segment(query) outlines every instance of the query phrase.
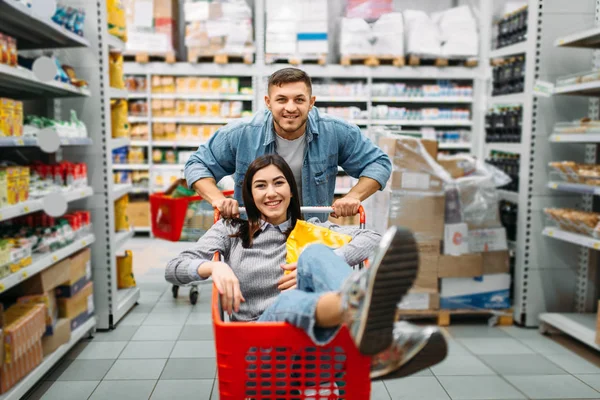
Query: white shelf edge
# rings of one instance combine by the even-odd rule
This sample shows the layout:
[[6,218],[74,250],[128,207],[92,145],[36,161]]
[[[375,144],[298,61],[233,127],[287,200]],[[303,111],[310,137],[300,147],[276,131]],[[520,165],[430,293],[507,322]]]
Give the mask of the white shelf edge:
[[486,149],[486,153],[489,153],[491,151],[508,152],[507,153],[521,154],[523,147],[520,143],[486,143],[485,147]]
[[132,142],[129,138],[125,137],[121,138],[111,138],[110,141],[110,146],[112,150],[122,147],[129,146]]
[[569,85],[559,86],[555,86],[553,94],[557,95],[563,94],[568,95],[573,95],[596,96],[600,96],[600,79],[595,81],[587,82]]
[[131,192],[133,188],[132,184],[115,184],[113,188],[112,199],[112,200],[116,200]]
[[384,96],[374,96],[371,100],[375,103],[389,102],[410,103],[473,103],[473,97],[469,96],[459,96],[421,97]]
[[146,147],[150,145],[150,141],[146,140],[131,140],[130,143],[131,146],[144,147]]
[[[43,198],[30,200],[6,207],[0,208],[0,221],[2,221],[32,213],[43,209]],[[93,193],[93,188],[89,187],[78,188],[61,192],[65,197],[65,199],[69,202],[85,198],[91,196]]]
[[111,34],[108,34],[108,45],[110,50],[114,51],[121,52],[125,51],[126,45],[126,43],[122,41],[122,40]]
[[505,190],[498,190],[498,195],[501,200],[503,200],[518,204],[519,202],[519,193]]
[[199,142],[191,141],[152,141],[152,146],[155,147],[198,147],[203,144],[207,142],[205,141],[197,141]]
[[526,52],[527,48],[527,41],[523,41],[515,44],[503,47],[499,49],[491,50],[489,55],[490,59],[501,58],[513,55],[522,54]]
[[[37,138],[31,137],[0,137],[0,147],[39,147],[39,142]],[[88,138],[78,138],[60,137],[60,146],[81,146],[92,145],[93,143],[92,139]]]
[[549,137],[549,141],[555,143],[600,143],[600,134],[589,133],[579,134],[558,134],[554,133]]
[[466,142],[461,142],[459,143],[438,143],[438,149],[441,150],[464,149],[471,149],[472,147],[472,143]]
[[324,96],[316,95],[316,102],[346,102],[351,103],[364,102],[368,102],[369,100],[367,96]]
[[225,118],[203,117],[177,116],[175,117],[153,117],[151,122],[166,123],[187,123],[210,124],[226,124],[237,119],[238,118]]
[[153,93],[149,96],[153,99],[174,100],[212,100],[235,101],[251,101],[254,99],[254,95],[240,94],[214,93],[182,93]]
[[114,169],[112,170],[144,170],[149,169],[149,165],[147,164],[113,164],[112,168]]
[[149,189],[147,188],[139,188],[133,187],[130,192],[131,193],[137,193],[135,194],[144,193],[149,193]]
[[153,164],[152,167],[152,169],[163,170],[176,170],[183,169],[185,168],[185,164]]
[[33,259],[32,264],[1,279],[0,280],[0,293],[4,292],[46,269],[67,257],[88,246],[95,241],[95,237],[92,233],[77,239],[72,243],[64,247],[49,254],[36,254]]
[[549,181],[547,185],[550,189],[562,191],[567,192],[585,194],[600,195],[600,186],[596,186],[581,184],[566,182]]
[[417,126],[472,126],[472,120],[389,120],[375,119],[370,121],[371,124],[376,125],[394,125]]
[[149,121],[149,117],[147,116],[128,116],[128,122],[131,123],[148,123]]
[[490,104],[498,105],[499,104],[522,104],[525,100],[525,96],[523,92],[517,93],[504,95],[492,96],[488,97]]
[[140,287],[133,287],[135,288],[123,289],[119,289],[117,292],[117,296],[116,309],[113,313],[113,324],[116,325],[131,309],[138,301],[140,296]]
[[[33,84],[38,88],[50,91],[51,89],[55,92],[59,91],[60,95],[68,95],[88,97],[91,95],[90,90],[85,88],[78,88],[72,85],[58,81],[44,82],[41,81],[34,76],[33,72],[21,67],[12,67],[4,64],[0,64],[0,76],[3,75],[15,78],[15,84],[18,84],[20,80]],[[29,92],[27,89],[25,92]]]
[[114,240],[115,248],[114,250],[116,251],[122,246],[130,239],[134,236],[135,233],[133,229],[131,229],[127,231],[121,231],[115,232]]
[[550,227],[545,227],[542,233],[545,236],[559,240],[582,246],[593,249],[598,250],[600,249],[600,240],[595,239],[589,236],[579,234],[562,230],[558,228]]
[[600,352],[600,344],[595,342],[596,330],[596,323],[597,315],[590,313],[586,314],[564,313],[543,313],[539,315],[539,320],[567,334]]
[[149,227],[135,227],[133,228],[136,233],[149,233],[151,232],[151,228]]
[[[593,27],[595,28],[588,29],[581,31],[575,32],[562,37],[557,38],[554,43],[554,46],[561,47],[593,48],[600,48],[600,27]],[[590,40],[595,44],[589,45],[584,42],[587,40]]]
[[42,363],[38,366],[6,393],[0,396],[0,400],[16,400],[20,399],[32,388],[39,382],[46,373],[50,371],[52,367],[56,365],[70,349],[74,347],[78,342],[96,326],[96,316],[91,316],[88,320],[79,327],[72,331],[70,341],[57,348],[54,352],[44,357]]
[[128,99],[129,94],[127,90],[125,89],[121,89],[110,87],[109,90],[109,95],[111,99]]

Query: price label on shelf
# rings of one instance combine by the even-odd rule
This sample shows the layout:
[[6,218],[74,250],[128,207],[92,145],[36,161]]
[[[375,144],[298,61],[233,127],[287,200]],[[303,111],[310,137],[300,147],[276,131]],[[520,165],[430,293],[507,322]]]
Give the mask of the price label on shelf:
[[59,261],[58,260],[58,259],[57,255],[53,255],[52,257],[52,261],[55,262]]
[[81,243],[81,245],[85,247],[86,245],[87,247],[87,242],[84,240],[82,240]]
[[5,289],[5,285],[1,283],[0,284],[0,292],[3,292]]
[[553,183],[549,186],[553,189],[557,189],[558,188],[558,184],[557,183]]
[[28,213],[30,212],[30,210],[29,206],[24,206],[23,208],[23,212]]
[[21,275],[22,277],[22,279],[25,279],[29,276],[28,275],[27,271],[23,271]]
[[555,135],[555,140],[556,142],[560,142],[561,140],[561,136],[557,135],[556,137]]
[[20,146],[23,146],[24,144],[24,143],[23,139],[16,139],[16,144]]
[[592,248],[597,250],[600,249],[600,243],[596,243],[598,242],[594,243],[593,244]]
[[82,199],[83,198],[86,196],[86,192],[84,191],[82,191],[80,195]]
[[549,230],[548,232],[548,236],[552,237],[554,235],[554,231],[553,230]]

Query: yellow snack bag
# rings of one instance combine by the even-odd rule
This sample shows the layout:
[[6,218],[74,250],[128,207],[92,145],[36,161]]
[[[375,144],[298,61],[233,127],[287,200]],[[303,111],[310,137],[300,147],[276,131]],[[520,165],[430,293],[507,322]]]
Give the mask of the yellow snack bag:
[[127,101],[123,100],[111,100],[111,114],[112,136],[113,138],[130,137],[130,126],[128,122],[128,106]]
[[[327,228],[315,225],[302,220],[298,220],[294,228],[287,239],[286,246],[287,253],[286,258],[286,263],[289,264],[297,261],[300,255],[306,246],[310,244],[317,243],[323,244],[331,248],[338,248],[348,243],[352,240],[352,236],[333,231]],[[290,272],[286,270],[286,274]]]
[[107,18],[109,34],[113,35],[117,37],[125,42],[127,41],[126,20],[126,15],[124,6],[122,0],[107,0]]
[[132,253],[129,249],[125,251],[125,256],[117,256],[117,265],[118,289],[124,289],[133,287],[137,286],[133,272],[133,266]]
[[110,87],[118,89],[125,89],[125,86],[123,70],[123,55],[119,53],[110,53],[109,60],[109,71]]

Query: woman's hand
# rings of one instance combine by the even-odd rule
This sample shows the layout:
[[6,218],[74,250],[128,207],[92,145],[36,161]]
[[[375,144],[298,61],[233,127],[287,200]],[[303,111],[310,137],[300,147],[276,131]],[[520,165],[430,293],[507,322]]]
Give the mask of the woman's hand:
[[240,303],[245,301],[242,295],[238,279],[230,267],[225,262],[212,262],[212,278],[221,296],[221,301],[223,309],[230,315],[234,312],[232,311],[239,312]]
[[278,290],[283,291],[291,289],[295,289],[297,285],[297,263],[293,263],[289,264],[282,264],[281,267],[285,272],[284,276],[278,281]]

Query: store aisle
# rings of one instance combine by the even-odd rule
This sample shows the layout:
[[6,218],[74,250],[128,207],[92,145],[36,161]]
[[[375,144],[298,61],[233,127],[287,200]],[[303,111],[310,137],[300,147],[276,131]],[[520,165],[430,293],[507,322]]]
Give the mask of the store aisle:
[[[210,285],[201,286],[199,302],[193,308],[189,303],[186,289],[182,289],[178,300],[172,298],[169,284],[164,281],[163,270],[166,261],[190,244],[144,239],[133,239],[126,246],[134,252],[135,275],[142,292],[140,302],[112,332],[97,332],[94,338],[80,342],[27,399],[62,400],[100,399],[104,400],[217,399],[215,354],[209,309]],[[555,341],[539,335],[537,331],[515,328],[490,328],[479,325],[459,325],[447,329],[451,336],[449,356],[445,362],[415,376],[399,380],[373,383],[372,400],[418,399],[430,400],[443,399],[600,399],[600,356],[589,353],[584,348],[568,340],[560,339],[589,355],[583,358]]]

